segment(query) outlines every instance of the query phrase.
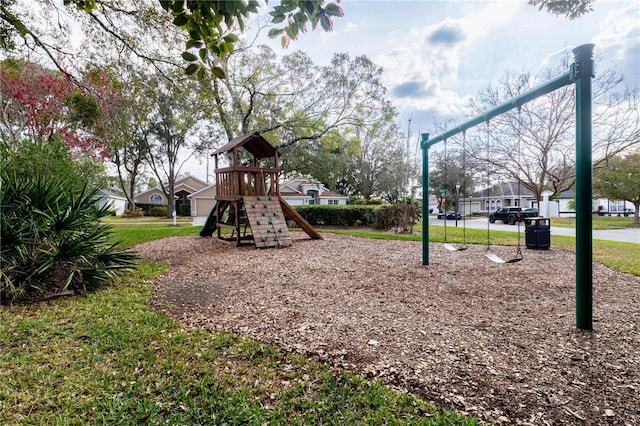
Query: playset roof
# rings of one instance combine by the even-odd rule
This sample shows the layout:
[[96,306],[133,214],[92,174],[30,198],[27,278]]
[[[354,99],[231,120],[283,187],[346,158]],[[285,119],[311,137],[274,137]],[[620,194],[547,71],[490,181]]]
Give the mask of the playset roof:
[[271,144],[258,133],[251,133],[233,139],[228,143],[211,154],[216,155],[231,151],[237,147],[241,147],[245,149],[258,159],[274,157],[278,151]]

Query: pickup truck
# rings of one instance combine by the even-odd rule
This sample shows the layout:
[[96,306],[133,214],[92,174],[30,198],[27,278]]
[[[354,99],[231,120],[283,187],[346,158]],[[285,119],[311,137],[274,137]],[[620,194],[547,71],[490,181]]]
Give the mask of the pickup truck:
[[537,217],[538,213],[537,209],[527,209],[523,210],[519,207],[504,207],[498,209],[489,216],[489,222],[494,223],[499,220],[511,225],[522,221],[526,218],[533,217]]

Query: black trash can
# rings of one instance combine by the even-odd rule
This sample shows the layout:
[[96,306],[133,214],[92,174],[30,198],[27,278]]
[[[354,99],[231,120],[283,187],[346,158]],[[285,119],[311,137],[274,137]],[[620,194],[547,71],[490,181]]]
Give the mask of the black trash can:
[[528,218],[524,220],[525,224],[525,237],[526,247],[529,249],[541,249],[546,250],[550,248],[550,219],[546,218]]

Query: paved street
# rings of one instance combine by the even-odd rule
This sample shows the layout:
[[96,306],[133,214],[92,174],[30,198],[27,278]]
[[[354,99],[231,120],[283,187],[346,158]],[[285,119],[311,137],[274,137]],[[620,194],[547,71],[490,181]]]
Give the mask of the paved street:
[[[593,239],[610,240],[615,241],[636,243],[640,245],[640,228],[624,228],[626,229],[604,230],[596,230],[592,231]],[[487,229],[487,218],[474,218],[465,220],[467,228],[474,228]],[[575,236],[575,228],[555,227],[551,226],[551,235]],[[490,230],[517,231],[517,226],[513,225],[508,225],[501,223],[490,224]],[[430,216],[429,223],[435,226],[443,226],[445,221]],[[446,226],[455,227],[455,220],[446,220]],[[458,227],[463,227],[463,221],[458,219]],[[524,232],[524,225],[521,225],[521,231]]]

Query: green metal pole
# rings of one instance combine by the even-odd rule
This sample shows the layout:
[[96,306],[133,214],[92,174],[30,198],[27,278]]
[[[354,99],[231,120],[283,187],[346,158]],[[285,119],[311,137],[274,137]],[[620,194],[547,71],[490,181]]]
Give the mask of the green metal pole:
[[592,80],[594,73],[593,52],[594,44],[584,44],[573,49],[574,59],[572,70],[575,79],[576,95],[576,325],[578,329],[592,330],[593,312],[592,314],[593,292],[592,249]]
[[423,219],[422,234],[422,248],[423,252],[422,261],[422,265],[429,265],[429,199],[428,164],[428,147],[429,133],[422,133],[421,137],[422,159],[422,215]]

